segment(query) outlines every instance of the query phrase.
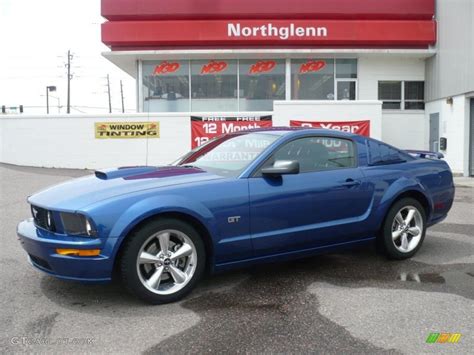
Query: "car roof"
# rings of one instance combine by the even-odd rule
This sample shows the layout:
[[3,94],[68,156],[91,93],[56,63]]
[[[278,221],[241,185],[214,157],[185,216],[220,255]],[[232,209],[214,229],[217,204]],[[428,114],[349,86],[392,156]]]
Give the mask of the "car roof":
[[302,132],[307,133],[318,135],[328,135],[328,134],[339,137],[358,137],[357,134],[350,133],[342,131],[336,130],[318,128],[304,127],[268,127],[251,129],[244,131],[234,132],[237,134],[241,134],[245,132],[252,133],[263,133],[276,135],[280,136],[291,135],[297,135]]

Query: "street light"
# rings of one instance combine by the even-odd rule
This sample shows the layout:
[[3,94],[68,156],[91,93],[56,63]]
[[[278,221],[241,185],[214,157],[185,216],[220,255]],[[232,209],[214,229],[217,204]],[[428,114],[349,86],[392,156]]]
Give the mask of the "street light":
[[49,92],[55,92],[56,90],[56,86],[46,86],[46,100],[47,114],[49,114]]
[[[53,99],[57,100],[57,107],[59,115],[61,113],[61,109],[62,107],[60,102],[60,98],[52,95],[49,95],[49,98],[53,98]],[[42,94],[44,95],[39,95],[42,97],[46,97],[46,95]]]

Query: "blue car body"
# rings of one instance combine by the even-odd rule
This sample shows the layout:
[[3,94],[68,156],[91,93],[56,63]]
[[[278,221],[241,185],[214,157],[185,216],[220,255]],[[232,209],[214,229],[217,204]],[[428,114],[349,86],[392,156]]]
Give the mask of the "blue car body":
[[[151,218],[162,215],[179,217],[194,225],[203,237],[209,257],[208,264],[213,272],[265,261],[272,261],[304,256],[371,242],[376,238],[389,208],[400,196],[415,196],[426,209],[428,226],[439,222],[445,218],[453,203],[454,189],[452,175],[448,165],[443,160],[418,158],[366,137],[335,131],[308,129],[302,130],[268,129],[279,137],[236,177],[225,177],[191,167],[181,166],[120,168],[97,172],[93,175],[77,179],[49,188],[28,198],[30,204],[50,211],[57,227],[55,233],[37,226],[31,218],[18,224],[18,236],[33,265],[45,272],[61,278],[91,282],[111,281],[117,255],[124,240],[136,226]],[[356,144],[357,167],[288,175],[279,180],[253,176],[254,171],[281,145],[296,138],[315,135],[348,139]],[[68,235],[61,226],[60,212],[80,213],[92,221],[97,232],[95,237]],[[61,255],[56,252],[57,248],[100,249],[100,255],[91,257]],[[393,153],[405,155],[404,161],[388,160],[383,158]]]

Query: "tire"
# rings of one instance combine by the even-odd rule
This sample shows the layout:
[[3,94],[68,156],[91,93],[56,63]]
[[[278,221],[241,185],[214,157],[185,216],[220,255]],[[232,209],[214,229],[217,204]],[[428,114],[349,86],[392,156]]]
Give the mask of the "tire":
[[[422,245],[426,232],[426,213],[422,205],[416,199],[410,198],[404,198],[394,203],[388,212],[383,225],[379,247],[381,247],[388,258],[398,260],[408,259],[415,255]],[[408,217],[411,213],[411,219]]]
[[[189,293],[195,286],[204,273],[206,261],[206,253],[203,241],[197,231],[190,225],[178,219],[164,218],[151,221],[129,236],[124,245],[119,265],[119,271],[124,285],[129,292],[148,303],[155,304],[161,304],[173,302],[179,300]],[[167,249],[167,253],[162,252]]]

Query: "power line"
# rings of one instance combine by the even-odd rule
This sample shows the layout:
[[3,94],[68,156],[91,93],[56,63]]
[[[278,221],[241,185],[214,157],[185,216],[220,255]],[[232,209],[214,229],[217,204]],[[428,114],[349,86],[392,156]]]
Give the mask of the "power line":
[[120,80],[120,85],[121,99],[122,109],[122,113],[126,112],[125,111],[124,104],[124,98],[123,87],[122,80]]
[[72,106],[72,110],[73,109],[81,113],[85,114],[87,113],[83,111],[74,106]]
[[110,81],[109,74],[107,74],[107,91],[108,95],[109,109],[109,113],[112,113],[112,107],[111,98],[111,94]]

